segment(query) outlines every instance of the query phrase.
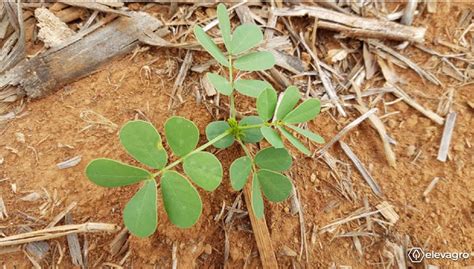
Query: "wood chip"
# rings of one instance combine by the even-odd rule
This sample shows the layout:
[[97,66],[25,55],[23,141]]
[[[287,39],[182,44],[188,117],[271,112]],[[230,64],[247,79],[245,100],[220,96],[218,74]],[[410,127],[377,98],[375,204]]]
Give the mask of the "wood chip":
[[75,34],[75,32],[69,28],[67,24],[62,21],[57,17],[52,12],[45,8],[36,8],[35,11],[35,16],[38,22],[39,31],[38,32],[38,38],[45,43],[46,48],[58,46],[66,40]]
[[[71,233],[66,236],[67,238],[68,245],[69,251],[72,261],[74,265],[83,267],[84,266],[81,248],[78,237],[79,236],[75,233]],[[65,216],[65,224],[69,225],[74,223],[73,222],[71,213],[67,213]]]
[[395,224],[399,219],[399,215],[395,212],[394,208],[391,204],[386,201],[383,201],[383,202],[377,205],[376,206],[376,207],[380,212],[384,218],[388,220],[391,224]]
[[454,129],[457,114],[456,112],[452,112],[448,114],[444,128],[440,146],[438,153],[437,160],[441,161],[442,162],[446,162],[448,156],[450,143],[451,143],[452,136]]
[[354,164],[359,172],[366,182],[371,188],[374,193],[379,197],[383,196],[382,190],[359,159],[355,154],[350,148],[348,145],[341,141],[339,141],[341,147],[345,153],[351,160]]
[[82,158],[83,157],[79,155],[67,160],[57,164],[56,166],[60,169],[65,169],[76,166],[77,165],[81,162]]

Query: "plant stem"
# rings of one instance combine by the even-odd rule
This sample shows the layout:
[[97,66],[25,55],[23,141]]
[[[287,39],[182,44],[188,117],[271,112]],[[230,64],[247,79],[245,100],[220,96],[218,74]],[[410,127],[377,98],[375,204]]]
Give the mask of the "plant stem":
[[179,159],[173,162],[164,168],[157,172],[153,174],[153,178],[154,178],[159,175],[165,171],[170,169],[176,166],[182,162],[185,158],[195,153],[200,152],[202,151],[216,142],[231,134],[231,133],[230,129],[211,140],[197,148],[192,151]]
[[251,158],[252,170],[255,174],[256,170],[256,169],[253,157],[252,155],[244,143],[239,139],[237,139],[237,141],[240,145],[244,151],[248,158],[249,156],[250,160]]
[[279,124],[275,122],[276,123],[265,123],[253,125],[239,126],[239,129],[243,130],[244,129],[248,129],[259,128],[265,126],[276,126]]
[[[235,107],[235,103],[233,91],[230,96],[230,118],[235,119],[236,112]],[[233,75],[232,56],[230,55],[228,56],[229,62],[229,81],[231,85],[232,89],[233,89],[234,86]]]

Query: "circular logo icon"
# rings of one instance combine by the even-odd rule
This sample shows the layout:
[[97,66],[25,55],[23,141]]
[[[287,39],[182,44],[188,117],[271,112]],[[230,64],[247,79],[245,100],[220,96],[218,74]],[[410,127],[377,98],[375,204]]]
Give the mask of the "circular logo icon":
[[407,252],[408,259],[413,263],[421,263],[424,257],[424,252],[421,248],[417,247],[412,247],[414,248],[410,248]]

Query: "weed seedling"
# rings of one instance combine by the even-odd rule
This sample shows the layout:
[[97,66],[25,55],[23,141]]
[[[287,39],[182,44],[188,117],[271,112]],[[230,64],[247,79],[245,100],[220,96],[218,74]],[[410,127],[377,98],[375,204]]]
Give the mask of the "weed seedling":
[[[128,153],[135,159],[150,168],[152,172],[141,168],[106,158],[96,159],[90,162],[86,169],[86,175],[95,184],[106,187],[117,187],[141,183],[141,187],[126,205],[123,214],[124,223],[131,233],[140,237],[149,236],[155,232],[157,225],[157,191],[160,190],[164,208],[170,221],[178,227],[187,228],[196,223],[202,213],[202,204],[200,196],[195,186],[210,192],[215,190],[221,183],[223,175],[222,165],[216,156],[204,150],[211,146],[222,149],[229,147],[236,142],[246,154],[235,159],[230,167],[230,181],[232,188],[239,192],[251,178],[251,205],[256,216],[260,219],[264,214],[263,195],[271,202],[279,202],[288,198],[293,187],[289,178],[282,173],[292,166],[292,157],[286,148],[283,139],[308,156],[310,152],[305,146],[293,133],[297,133],[317,143],[324,143],[323,137],[297,126],[313,119],[320,113],[320,101],[316,99],[307,99],[299,104],[301,97],[298,89],[292,86],[287,88],[279,99],[272,85],[264,81],[242,78],[241,73],[266,70],[274,66],[275,60],[271,52],[254,49],[264,40],[261,30],[256,24],[244,24],[239,26],[232,32],[228,14],[224,4],[219,4],[217,11],[219,26],[227,53],[223,53],[201,27],[195,26],[194,33],[201,46],[226,70],[222,74],[206,73],[207,78],[220,94],[229,96],[230,111],[228,120],[211,122],[206,128],[207,143],[198,146],[199,130],[193,122],[182,117],[173,116],[164,123],[164,135],[171,152],[176,158],[174,162],[168,163],[168,154],[163,146],[161,136],[151,123],[139,120],[130,121],[123,126],[119,133],[120,142]],[[235,92],[255,98],[258,115],[244,117],[240,120],[236,119]],[[254,155],[245,144],[260,142],[263,138],[272,146],[262,149]],[[174,170],[180,165],[184,174]]]

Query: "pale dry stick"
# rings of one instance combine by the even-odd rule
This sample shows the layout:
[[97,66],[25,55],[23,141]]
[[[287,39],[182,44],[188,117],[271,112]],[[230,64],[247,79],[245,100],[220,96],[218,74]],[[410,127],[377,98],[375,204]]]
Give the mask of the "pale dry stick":
[[[379,88],[373,88],[365,90],[362,93],[361,91],[360,97],[366,97],[374,95],[376,95],[384,93],[390,93],[394,91],[396,89],[393,87],[383,87]],[[345,95],[341,95],[341,99],[345,101],[350,100],[356,99],[357,98],[355,94],[349,94]]]
[[308,46],[304,40],[304,37],[302,33],[300,33],[300,37],[302,44],[308,52],[313,59],[314,62],[322,82],[324,87],[325,88],[328,95],[331,100],[335,105],[339,113],[344,117],[348,116],[347,115],[339,101],[337,94],[327,74],[322,69],[320,65],[320,62],[315,52]]
[[[399,53],[391,48],[380,42],[375,40],[368,40],[368,43],[373,46],[382,50],[404,63],[417,73],[419,75],[423,78],[425,78],[431,82],[436,85],[441,86],[443,85],[436,76],[418,66],[417,64],[407,57]],[[377,50],[374,51],[377,53]]]
[[345,153],[351,160],[354,164],[361,175],[377,196],[382,197],[383,195],[382,191],[380,187],[367,170],[359,159],[355,154],[350,148],[348,145],[341,141],[339,141],[341,147]]
[[275,254],[272,244],[270,234],[264,216],[261,218],[257,218],[254,213],[251,205],[252,201],[251,197],[252,197],[251,193],[250,184],[246,184],[244,188],[244,195],[245,201],[251,222],[252,228],[259,252],[262,265],[263,269],[269,269],[278,268],[278,265]]
[[[374,129],[378,132],[381,139],[383,143],[385,155],[388,162],[390,166],[395,167],[396,167],[396,158],[395,154],[392,149],[388,137],[389,137],[385,127],[383,123],[380,119],[376,114],[373,114],[368,117],[369,121]],[[354,105],[355,108],[362,114],[366,113],[368,110],[365,106]]]
[[446,119],[445,127],[444,128],[440,146],[438,153],[437,160],[441,161],[442,162],[446,162],[448,156],[449,148],[451,142],[452,136],[454,129],[457,113],[456,112],[453,112],[449,113]]
[[[76,233],[72,233],[74,234],[68,234],[66,237],[70,256],[72,261],[74,265],[84,267],[84,260],[82,254],[81,246],[79,242],[79,239]],[[69,225],[73,224],[72,217],[71,213],[67,213],[64,218],[65,219],[64,223],[68,225]]]
[[315,157],[319,157],[325,152],[335,143],[350,130],[357,126],[371,115],[375,113],[377,110],[377,108],[373,108],[368,111],[360,116],[356,119],[346,126],[328,142],[323,148],[318,151],[315,151],[312,155],[313,159]]
[[7,210],[4,203],[3,199],[0,195],[0,220],[4,220],[8,218],[8,215]]
[[434,188],[439,181],[440,178],[439,177],[435,177],[430,183],[427,187],[423,193],[423,197],[425,197],[425,199],[428,195]]
[[418,103],[414,100],[398,86],[395,86],[396,90],[392,92],[396,97],[403,98],[404,101],[413,108],[417,110],[427,117],[434,121],[435,122],[440,125],[444,125],[444,119],[440,116],[434,112],[430,110],[425,108]]
[[45,228],[49,228],[53,227],[63,219],[67,213],[69,213],[77,204],[77,202],[73,201],[75,202],[73,202],[61,212],[57,215],[51,221]]
[[182,64],[179,72],[172,89],[171,97],[168,104],[168,109],[171,109],[174,100],[174,96],[178,93],[178,89],[180,88],[184,81],[186,77],[188,71],[191,67],[193,58],[193,54],[192,51],[188,50],[186,54]]
[[301,6],[289,8],[278,8],[273,11],[276,16],[297,16],[301,17],[306,15],[318,18],[318,28],[341,31],[343,27],[343,32],[348,35],[363,37],[370,37],[405,41],[406,40],[420,43],[424,41],[424,39],[426,28],[408,26],[388,21],[378,20],[380,19],[366,18],[347,14],[319,7]]
[[118,226],[114,224],[102,223],[95,223],[90,222],[86,223],[80,224],[65,225],[48,228],[43,229],[31,232],[23,233],[16,235],[0,238],[0,247],[16,245],[39,241],[42,241],[60,237],[65,236],[69,234],[79,233],[94,232],[114,232],[118,231]]
[[350,216],[346,218],[342,219],[326,225],[319,230],[322,232],[328,230],[334,226],[341,225],[349,222],[355,220],[368,217],[379,213],[380,211],[381,210],[376,210],[374,211],[361,213],[354,216]]

